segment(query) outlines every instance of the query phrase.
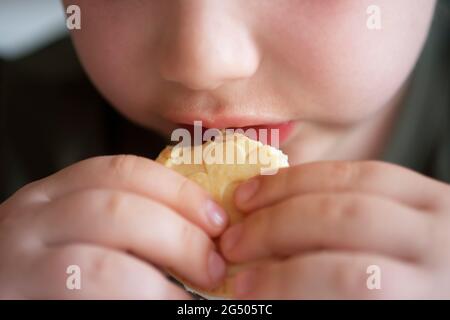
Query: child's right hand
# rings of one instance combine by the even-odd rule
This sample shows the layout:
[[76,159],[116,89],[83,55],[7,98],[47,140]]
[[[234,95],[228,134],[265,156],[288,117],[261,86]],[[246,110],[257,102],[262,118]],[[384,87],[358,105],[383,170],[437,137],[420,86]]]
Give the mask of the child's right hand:
[[[0,298],[87,298],[129,298],[146,299],[189,298],[186,293],[168,280],[157,268],[169,269],[194,284],[209,289],[218,284],[225,273],[225,265],[216,251],[211,238],[220,234],[226,225],[226,214],[212,202],[206,192],[197,185],[180,175],[148,159],[125,155],[93,158],[80,162],[53,175],[25,186],[0,206]],[[81,268],[81,290],[69,290],[66,285],[67,267],[75,264]]]

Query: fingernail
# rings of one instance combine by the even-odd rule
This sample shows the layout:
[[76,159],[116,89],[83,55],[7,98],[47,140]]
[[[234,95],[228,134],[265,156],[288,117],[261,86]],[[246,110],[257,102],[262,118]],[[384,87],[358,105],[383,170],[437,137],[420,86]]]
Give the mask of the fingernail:
[[221,227],[225,225],[227,217],[226,214],[223,209],[222,209],[214,202],[210,200],[207,202],[206,209],[208,218],[211,225],[216,228]]
[[232,250],[237,244],[241,236],[243,231],[243,227],[242,223],[240,223],[235,225],[225,232],[222,239],[222,249],[224,252],[228,252]]
[[211,279],[213,283],[217,283],[225,276],[226,266],[224,261],[218,253],[212,250],[209,256],[208,263],[209,274]]
[[251,271],[244,271],[236,276],[234,281],[233,284],[233,291],[236,298],[240,298],[244,297],[250,293],[252,292],[254,286],[255,280],[255,273]]
[[235,198],[235,202],[238,204],[243,204],[249,200],[252,196],[254,196],[258,189],[260,183],[258,178],[254,178],[250,180],[239,185],[236,191]]

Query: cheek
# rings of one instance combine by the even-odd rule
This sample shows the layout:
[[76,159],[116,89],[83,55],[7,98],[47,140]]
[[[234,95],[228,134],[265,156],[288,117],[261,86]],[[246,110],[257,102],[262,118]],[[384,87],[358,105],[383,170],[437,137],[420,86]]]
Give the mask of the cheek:
[[302,100],[313,102],[302,106],[302,113],[312,118],[336,122],[351,122],[370,116],[388,103],[404,83],[414,66],[426,36],[434,7],[434,1],[420,0],[413,3],[409,0],[377,1],[381,11],[382,30],[369,30],[366,25],[369,16],[365,11],[374,1],[357,1],[339,0],[337,1],[306,1],[295,7],[286,7],[291,12],[299,12],[298,16],[285,13],[284,18],[274,20],[270,26],[279,36],[277,42],[271,43],[276,61],[282,65],[291,82],[297,84],[295,89]]
[[[78,0],[82,13],[82,30],[71,33],[79,56],[92,81],[103,95],[120,111],[131,119],[139,121],[145,113],[151,112],[152,92],[156,86],[154,76],[157,72],[155,62],[157,58],[153,49],[149,45],[157,42],[160,21],[156,13],[162,10],[156,6],[163,4],[161,1],[154,1],[144,2],[132,0],[126,2],[99,0],[94,1]],[[133,15],[133,19],[128,18]]]

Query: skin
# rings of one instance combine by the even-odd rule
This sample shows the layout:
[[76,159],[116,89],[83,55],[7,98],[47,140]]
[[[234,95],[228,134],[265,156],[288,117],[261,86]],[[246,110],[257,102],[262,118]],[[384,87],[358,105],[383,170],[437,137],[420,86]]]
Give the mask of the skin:
[[260,117],[266,122],[297,121],[296,133],[281,147],[289,155],[291,164],[328,159],[364,159],[376,157],[387,134],[405,83],[415,64],[427,34],[435,3],[429,0],[416,0],[376,1],[382,10],[382,31],[369,31],[366,26],[367,18],[366,9],[373,1],[342,0],[329,2],[310,0],[283,0],[273,4],[268,1],[212,1],[206,0],[184,1],[98,1],[78,0],[69,2],[82,8],[82,29],[72,35],[81,60],[95,85],[118,110],[133,121],[169,134],[173,128],[172,118],[203,120],[207,126],[220,127],[220,119],[226,117]]
[[[374,161],[336,161],[311,163],[280,170],[277,175],[254,178],[239,186],[235,195],[235,201],[238,208],[247,214],[244,222],[229,228],[221,238],[221,247],[225,256],[231,261],[239,263],[261,259],[270,260],[236,275],[234,283],[236,297],[244,299],[417,299],[450,298],[450,255],[448,251],[450,240],[448,233],[450,225],[450,186],[395,165]],[[366,282],[369,276],[366,271],[373,264],[381,269],[381,290],[368,290]]]
[[[198,186],[149,160],[128,156],[96,158],[84,161],[22,189],[0,206],[0,261],[15,261],[0,266],[0,296],[86,298],[106,297],[171,298],[187,297],[185,293],[168,282],[159,270],[169,268],[198,286],[213,287],[223,275],[223,260],[210,252],[216,252],[211,238],[221,236],[220,248],[227,261],[242,262],[265,258],[265,262],[236,276],[234,284],[236,298],[425,298],[450,296],[449,252],[450,202],[450,186],[397,166],[364,160],[376,158],[385,143],[408,85],[408,80],[423,46],[432,18],[435,0],[377,0],[382,10],[382,31],[371,31],[366,28],[366,9],[373,1],[335,0],[228,1],[208,0],[176,1],[144,1],[78,0],[69,2],[82,8],[82,30],[73,32],[73,39],[81,61],[97,89],[125,116],[139,124],[169,135],[177,119],[202,120],[209,126],[219,126],[223,119],[251,119],[256,117],[264,123],[294,121],[297,128],[281,148],[289,155],[291,166],[278,174],[255,179],[237,189],[235,203],[247,216],[243,223],[225,230],[226,218],[217,226],[209,223],[207,211],[224,215]],[[88,276],[84,291],[65,290],[65,265],[79,264]],[[383,277],[382,290],[368,290],[365,285],[368,265],[380,265]]]
[[[174,299],[189,298],[187,294],[166,279],[160,269],[170,271],[202,287],[211,288],[218,284],[224,274],[225,268],[211,238],[221,233],[226,225],[226,216],[199,186],[174,172],[150,160],[128,155],[91,158],[73,165],[49,177],[25,186],[0,206],[0,254],[2,261],[0,268],[0,298],[46,299],[50,298],[71,299]],[[66,285],[66,268],[71,265],[78,265],[82,271],[82,290],[67,290]],[[223,219],[211,219],[210,214],[220,215]],[[188,203],[183,199],[191,199]]]

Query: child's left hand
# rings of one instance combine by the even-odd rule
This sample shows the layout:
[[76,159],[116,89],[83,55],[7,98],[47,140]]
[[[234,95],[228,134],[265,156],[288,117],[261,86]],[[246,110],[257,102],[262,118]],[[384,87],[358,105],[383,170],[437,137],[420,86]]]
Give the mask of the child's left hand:
[[[235,198],[237,206],[248,215],[243,222],[226,231],[221,240],[221,247],[226,258],[233,262],[243,262],[266,258],[270,260],[239,273],[234,280],[236,298],[265,299],[303,299],[316,298],[347,299],[450,298],[450,186],[399,166],[378,162],[341,162],[311,163],[283,169],[276,175],[257,177],[242,185],[236,190]],[[381,289],[369,289],[367,283],[373,269],[367,268],[372,265],[379,266]]]

